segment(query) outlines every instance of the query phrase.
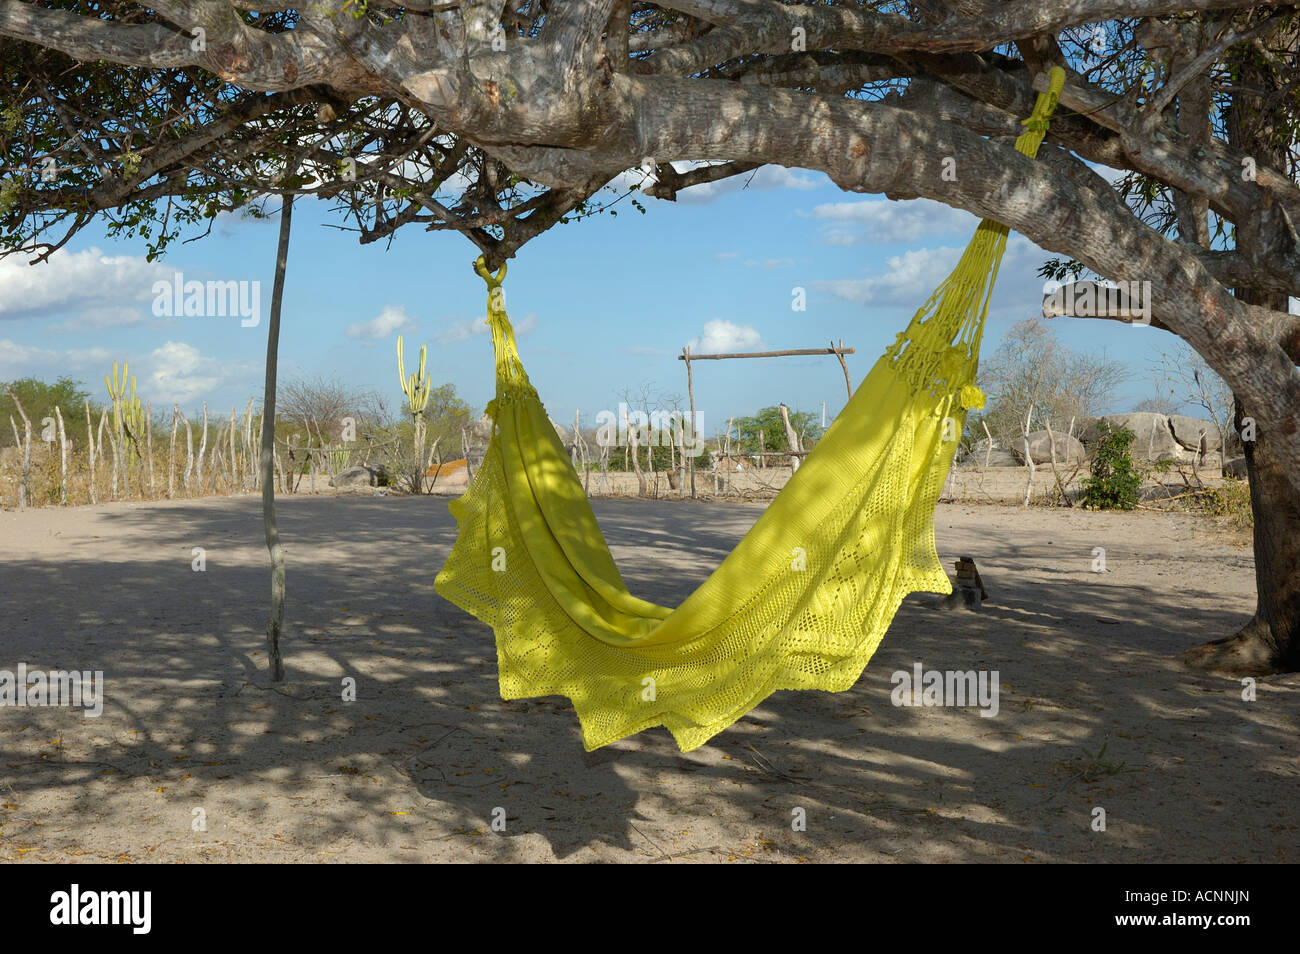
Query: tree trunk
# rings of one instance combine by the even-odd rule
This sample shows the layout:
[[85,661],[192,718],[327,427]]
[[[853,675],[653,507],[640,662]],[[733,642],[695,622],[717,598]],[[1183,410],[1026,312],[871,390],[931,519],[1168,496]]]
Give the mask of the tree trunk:
[[[1253,539],[1258,606],[1252,619],[1237,634],[1192,648],[1183,657],[1189,665],[1225,672],[1259,675],[1300,670],[1300,499],[1289,476],[1286,457],[1279,447],[1279,437],[1266,428],[1255,427],[1252,441],[1243,419],[1255,416],[1238,400],[1235,405],[1234,424],[1242,438],[1254,522]],[[1262,95],[1250,91],[1274,89],[1279,78],[1271,75],[1269,65],[1245,55],[1239,61],[1241,92],[1236,93],[1226,122],[1229,142],[1266,163],[1285,162],[1286,156],[1276,143],[1292,141],[1279,135],[1288,118],[1279,107],[1269,114],[1261,113]],[[1274,217],[1271,229],[1263,216],[1249,228],[1237,228],[1237,247],[1252,258],[1280,254],[1288,239]],[[1238,289],[1236,298],[1285,313],[1289,308],[1287,295]],[[1294,28],[1285,39],[1291,48],[1297,43]]]
[[279,537],[275,511],[274,458],[276,383],[281,310],[290,234],[293,197],[287,194],[283,201],[273,291],[268,328],[265,377],[263,421],[261,440],[261,471],[264,526],[266,541],[272,564],[271,585],[271,614],[267,624],[269,666],[273,680],[278,682],[284,680],[284,667],[280,646],[283,628],[285,589],[285,560]]
[[[1284,462],[1272,448],[1267,430],[1257,432],[1255,441],[1243,440],[1254,522],[1253,536],[1257,593],[1257,606],[1254,617],[1237,634],[1196,647],[1184,656],[1190,665],[1226,672],[1260,675],[1276,672],[1290,672],[1300,670],[1300,503],[1288,479]],[[1238,405],[1235,424],[1240,433],[1247,410]]]

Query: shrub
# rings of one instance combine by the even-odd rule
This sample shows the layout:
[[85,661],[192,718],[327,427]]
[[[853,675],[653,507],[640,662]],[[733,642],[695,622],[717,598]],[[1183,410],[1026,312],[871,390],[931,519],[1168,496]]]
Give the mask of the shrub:
[[1248,530],[1254,526],[1253,513],[1248,481],[1225,477],[1220,488],[1211,488],[1205,496],[1204,501],[1208,514],[1228,518],[1230,525],[1239,530]]
[[1090,476],[1083,480],[1084,493],[1081,501],[1083,506],[1095,509],[1110,509],[1131,510],[1138,504],[1138,492],[1143,477],[1135,470],[1129,449],[1135,437],[1134,433],[1126,428],[1113,428],[1104,420],[1098,422],[1100,437],[1091,462]]

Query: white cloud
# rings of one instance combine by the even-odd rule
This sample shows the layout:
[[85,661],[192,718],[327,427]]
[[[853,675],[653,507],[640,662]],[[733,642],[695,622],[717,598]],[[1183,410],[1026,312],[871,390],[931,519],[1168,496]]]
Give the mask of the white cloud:
[[823,234],[829,244],[898,243],[913,242],[925,236],[973,232],[979,220],[969,213],[928,199],[898,201],[871,200],[825,203],[815,206],[807,216],[830,223]]
[[386,305],[377,316],[367,321],[349,324],[345,331],[346,336],[350,338],[366,338],[376,340],[386,339],[396,332],[408,332],[414,329],[415,323],[402,306]]
[[[815,281],[808,283],[814,290],[828,292],[841,299],[876,306],[921,307],[952,271],[965,248],[944,247],[917,249],[886,259],[881,273],[861,278]],[[993,295],[991,309],[1027,307],[1031,313],[1041,308],[1043,280],[1037,275],[1037,268],[1048,255],[1023,236],[1013,235],[1009,240]]]
[[900,256],[891,256],[885,260],[883,273],[866,277],[813,282],[809,285],[817,291],[827,291],[844,300],[874,305],[903,305],[914,302],[918,307],[950,271],[960,257],[961,249],[943,247],[934,249],[922,249],[909,251]]
[[106,348],[90,348],[59,350],[43,349],[35,346],[23,345],[7,338],[0,340],[0,380],[10,380],[22,377],[34,377],[52,380],[63,374],[93,370],[106,369],[113,359],[112,353]]
[[46,262],[31,266],[18,255],[0,260],[0,320],[62,314],[72,311],[88,313],[92,327],[135,323],[149,316],[148,310],[138,311],[129,305],[153,300],[152,285],[157,280],[169,280],[175,270],[160,263],[150,263],[141,257],[105,255],[98,247],[78,252],[58,251]]
[[203,357],[196,347],[183,342],[169,341],[148,355],[145,367],[153,369],[146,379],[149,383],[149,394],[156,404],[171,403],[185,404],[211,395],[222,381],[223,363],[215,359]]
[[[484,316],[473,320],[461,320],[454,322],[446,328],[434,333],[435,340],[441,347],[465,341],[476,336],[488,334],[490,329]],[[525,335],[536,329],[537,322],[535,313],[529,313],[521,321],[511,321],[517,337]]]
[[779,259],[768,259],[763,264],[763,268],[769,270],[793,266],[795,263],[792,258],[783,258]]
[[763,345],[760,333],[751,326],[743,326],[724,319],[714,319],[705,323],[701,337],[691,339],[688,345],[693,353],[706,354],[723,353],[761,349]]
[[740,253],[732,251],[728,252],[713,253],[713,258],[720,261],[727,260],[732,260],[738,258],[739,254]]

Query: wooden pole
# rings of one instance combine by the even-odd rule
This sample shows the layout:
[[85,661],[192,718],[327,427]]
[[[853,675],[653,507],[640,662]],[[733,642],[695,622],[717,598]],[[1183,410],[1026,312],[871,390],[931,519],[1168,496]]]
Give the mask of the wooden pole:
[[[685,347],[679,359],[684,360],[688,379],[688,392],[690,419],[689,429],[692,437],[692,444],[693,450],[697,439],[695,432],[696,415],[693,391],[693,382],[691,366],[691,356],[689,347]],[[695,456],[691,456],[688,464],[691,498],[696,500],[695,465]]]
[[200,446],[196,461],[196,478],[198,486],[199,495],[202,496],[204,492],[204,458],[207,446],[208,430],[208,410],[206,401],[203,401],[203,428]]
[[152,500],[155,494],[155,480],[154,463],[152,449],[152,423],[151,402],[146,405],[146,444],[149,490],[149,495]]
[[168,478],[168,499],[173,499],[175,495],[175,453],[179,411],[178,404],[174,404],[173,413],[173,419],[170,438]]
[[60,449],[60,503],[66,505],[67,501],[67,467],[68,453],[64,422],[59,405],[56,404],[54,409],[57,420]]
[[825,349],[798,349],[764,352],[703,354],[690,354],[688,349],[684,349],[683,354],[678,356],[678,360],[692,361],[705,360],[740,359],[811,355],[834,355],[855,354],[855,348],[844,348],[842,344],[837,347],[833,341],[830,347]]
[[278,345],[293,203],[293,196],[291,192],[283,198],[267,341],[261,448],[262,497],[265,537],[271,561],[271,612],[267,625],[268,652],[270,672],[274,681],[281,682],[285,676],[280,644],[283,629],[285,590],[285,557],[279,540],[275,509],[275,489],[274,482],[276,385],[278,364]]
[[89,402],[85,400],[85,407],[87,422],[88,451],[89,455],[89,501],[92,505],[96,503],[95,480],[95,437]]
[[[846,391],[850,400],[852,397],[852,387],[847,365],[844,359],[845,350],[843,347],[841,338],[838,349],[835,349],[834,342],[832,345],[844,373],[846,384]],[[847,353],[853,353],[853,349],[848,349]]]
[[[16,408],[24,423],[23,459],[20,482],[19,505],[20,509],[30,505],[31,501],[30,485],[31,443],[31,423],[18,397],[10,386],[6,386]],[[11,415],[11,425],[14,429],[16,444],[18,439],[18,432]]]

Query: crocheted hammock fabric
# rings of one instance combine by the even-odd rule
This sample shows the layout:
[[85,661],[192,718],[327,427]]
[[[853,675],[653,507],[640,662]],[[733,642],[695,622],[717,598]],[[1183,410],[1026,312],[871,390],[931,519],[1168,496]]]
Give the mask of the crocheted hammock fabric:
[[[1006,244],[1008,227],[985,219],[958,264],[878,361],[790,481],[719,567],[675,610],[640,599],[628,592],[598,525],[583,486],[521,363],[500,290],[505,268],[494,275],[477,265],[489,288],[489,317],[496,363],[496,396],[487,409],[495,425],[485,458],[465,495],[450,505],[460,529],[450,556],[435,581],[436,591],[495,630],[502,699],[563,695],[574,704],[587,751],[662,724],[685,752],[698,747],[780,689],[847,690],[857,681],[907,593],[951,593],[934,541],[933,514],[968,411],[985,403],[975,384],[979,347],[992,287]],[[1041,95],[1015,148],[1034,157],[1059,96],[1064,74],[1053,69],[1049,91]]]

